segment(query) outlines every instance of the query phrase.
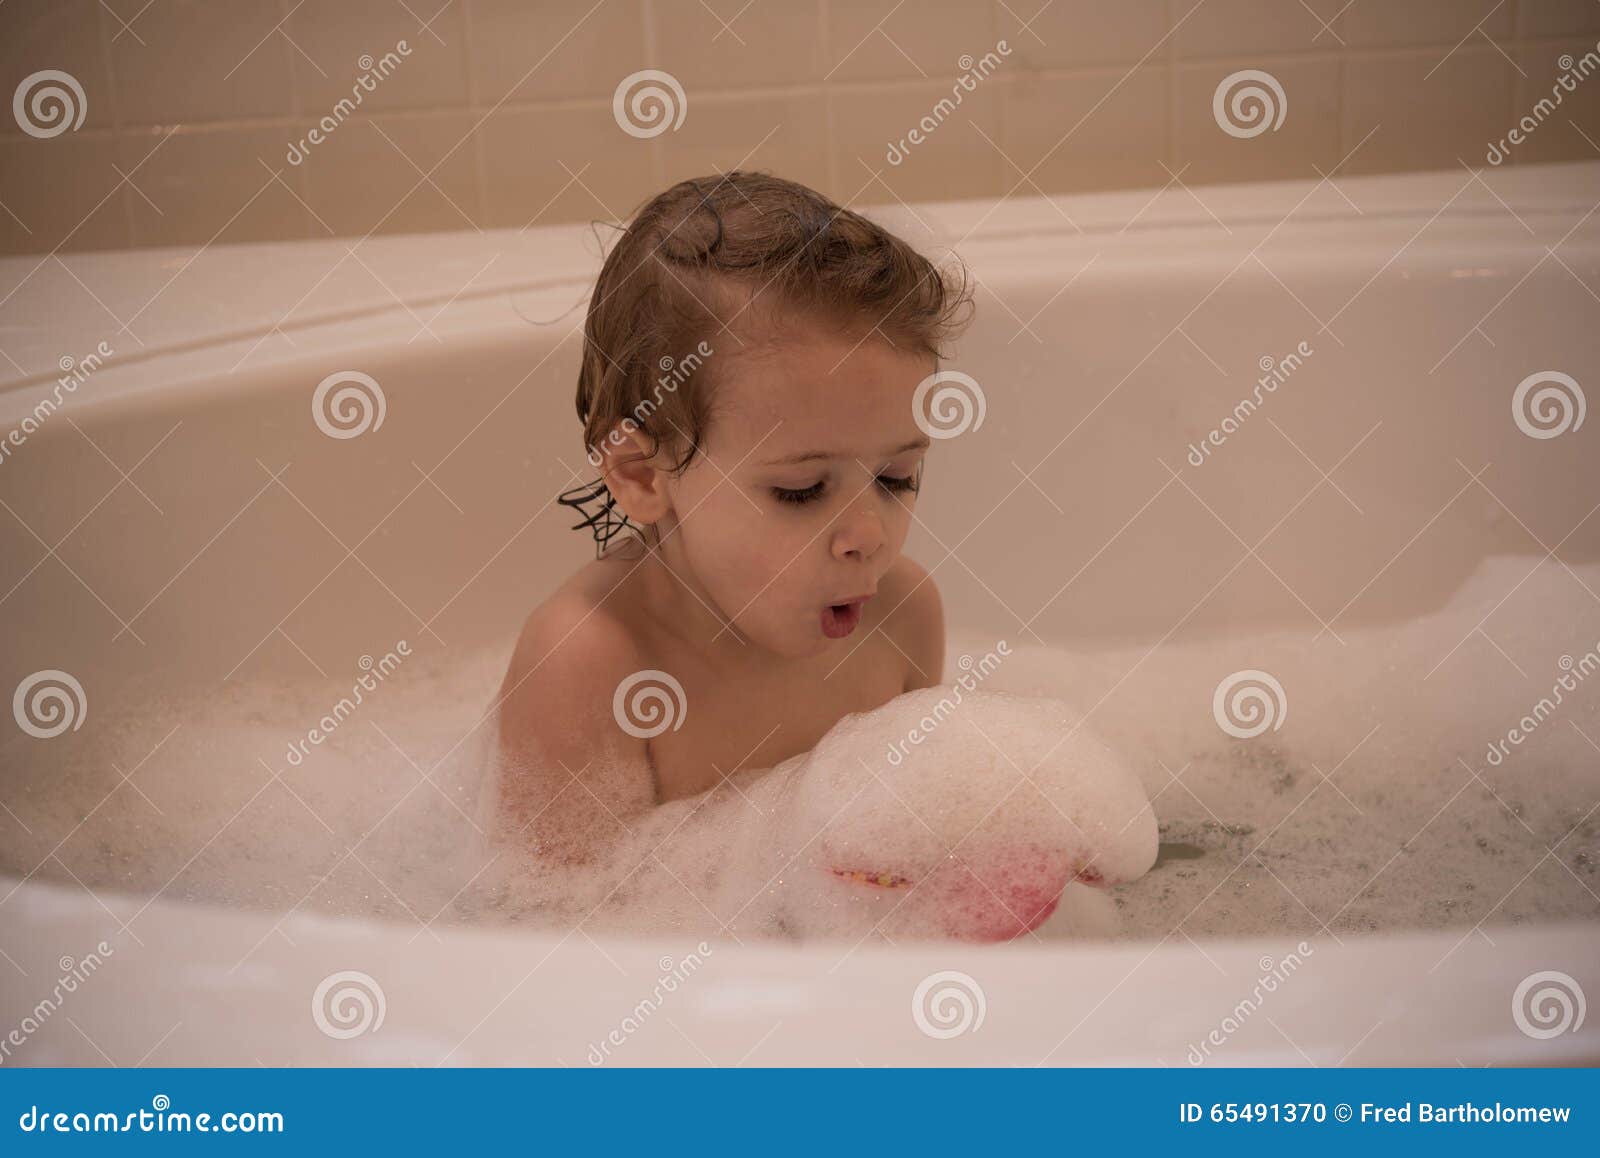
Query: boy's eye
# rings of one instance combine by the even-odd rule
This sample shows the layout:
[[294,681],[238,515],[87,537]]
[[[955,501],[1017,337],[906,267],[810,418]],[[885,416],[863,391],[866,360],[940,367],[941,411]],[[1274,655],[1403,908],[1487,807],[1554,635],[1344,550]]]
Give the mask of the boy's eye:
[[824,483],[820,481],[810,486],[800,489],[793,489],[777,487],[772,488],[773,495],[779,501],[784,503],[801,504],[809,502],[819,497],[823,489]]
[[[824,482],[820,481],[806,488],[796,489],[776,487],[772,488],[772,493],[777,500],[783,503],[802,504],[813,501],[820,497],[824,489]],[[918,477],[914,475],[901,477],[879,475],[875,480],[884,490],[890,493],[914,492],[918,485]]]

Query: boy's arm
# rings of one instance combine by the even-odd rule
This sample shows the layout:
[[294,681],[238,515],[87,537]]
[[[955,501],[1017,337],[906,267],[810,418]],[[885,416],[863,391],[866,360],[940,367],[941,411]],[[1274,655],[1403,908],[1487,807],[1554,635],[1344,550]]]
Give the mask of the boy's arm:
[[496,787],[495,834],[564,863],[582,863],[623,834],[626,818],[655,803],[655,785],[645,741],[622,730],[612,712],[616,685],[643,665],[627,629],[599,609],[572,599],[542,606],[525,626],[500,691],[498,753],[492,773]]

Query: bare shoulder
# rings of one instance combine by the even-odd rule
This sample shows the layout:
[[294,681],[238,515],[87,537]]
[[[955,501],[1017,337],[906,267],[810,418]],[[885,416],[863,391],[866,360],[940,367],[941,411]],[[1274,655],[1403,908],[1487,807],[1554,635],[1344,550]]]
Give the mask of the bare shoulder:
[[[574,721],[592,714],[594,694],[636,668],[640,653],[633,632],[622,618],[582,585],[565,585],[534,609],[524,623],[512,655],[502,688],[502,720],[512,715]],[[527,713],[506,711],[513,705],[539,710]],[[608,712],[610,691],[605,698]]]
[[942,681],[945,637],[944,613],[941,595],[932,575],[914,560],[902,554],[886,573],[880,585],[879,596],[886,610],[881,627],[907,659],[905,690],[934,686]]
[[[580,572],[533,610],[524,623],[501,686],[496,710],[499,724],[498,819],[528,832],[538,845],[583,835],[582,845],[589,846],[588,829],[607,823],[604,814],[621,815],[654,802],[654,785],[644,741],[622,732],[611,709],[615,689],[627,676],[646,665],[632,627],[606,600],[607,587]],[[577,780],[588,790],[566,791]]]

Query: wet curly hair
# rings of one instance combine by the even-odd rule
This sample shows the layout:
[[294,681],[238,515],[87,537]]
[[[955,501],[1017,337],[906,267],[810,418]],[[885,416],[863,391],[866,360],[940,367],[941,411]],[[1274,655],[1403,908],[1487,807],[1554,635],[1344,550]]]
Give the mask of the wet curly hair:
[[694,459],[710,423],[716,373],[725,361],[709,351],[739,348],[753,328],[753,312],[774,331],[796,316],[833,323],[849,334],[876,333],[893,344],[943,360],[946,345],[969,321],[973,302],[968,271],[957,259],[943,269],[878,224],[799,183],[763,173],[737,170],[679,182],[640,208],[606,257],[588,305],[575,403],[591,464],[600,465],[599,446],[626,422],[676,459],[671,469],[681,474]]

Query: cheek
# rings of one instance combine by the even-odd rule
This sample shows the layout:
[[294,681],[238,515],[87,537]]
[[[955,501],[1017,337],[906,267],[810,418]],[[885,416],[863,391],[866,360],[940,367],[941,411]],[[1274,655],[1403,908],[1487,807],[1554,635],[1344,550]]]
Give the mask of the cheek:
[[680,525],[686,552],[701,579],[721,597],[738,597],[740,607],[761,593],[762,602],[782,590],[786,565],[799,566],[795,556],[811,531],[796,535],[801,520],[786,517],[783,511],[762,510],[760,497],[742,495],[726,485],[705,496],[700,506]]

